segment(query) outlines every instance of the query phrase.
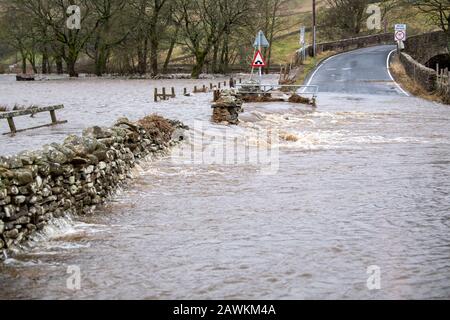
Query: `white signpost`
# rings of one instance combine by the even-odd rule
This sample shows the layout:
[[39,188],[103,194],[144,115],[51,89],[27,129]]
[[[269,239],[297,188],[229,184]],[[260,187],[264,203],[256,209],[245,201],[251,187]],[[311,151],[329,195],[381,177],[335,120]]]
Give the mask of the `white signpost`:
[[406,24],[396,24],[395,27],[395,31],[394,35],[395,41],[399,42],[400,41],[405,41],[406,39]]
[[255,51],[255,56],[252,62],[252,74],[253,76],[253,71],[255,67],[259,68],[259,72],[260,82],[262,81],[262,67],[265,66],[265,63],[261,53],[261,49],[264,48],[268,48],[270,45],[268,41],[263,32],[264,31],[259,31],[257,35],[253,47],[254,45]]
[[300,45],[304,45],[305,41],[305,28],[303,25],[300,29]]
[[303,25],[300,29],[300,43],[301,49],[302,60],[305,60],[306,56],[305,47],[306,43],[305,32],[305,28]]
[[404,49],[404,43],[403,43],[406,39],[406,31],[407,27],[406,24],[395,24],[395,28],[394,39],[397,43],[397,50],[398,52],[403,49]]

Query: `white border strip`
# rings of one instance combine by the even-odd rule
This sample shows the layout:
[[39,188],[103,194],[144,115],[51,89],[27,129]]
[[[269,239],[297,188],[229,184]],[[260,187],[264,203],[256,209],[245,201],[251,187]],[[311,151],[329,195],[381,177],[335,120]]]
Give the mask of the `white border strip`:
[[[387,57],[386,66],[388,74],[391,79],[400,91],[405,95],[409,97],[410,97],[410,94],[403,89],[395,80],[392,75],[390,71],[390,58],[392,54],[397,50],[395,49],[391,51],[390,51]],[[320,63],[320,64],[311,75],[306,85],[310,85],[314,77],[319,70],[325,63],[333,58],[342,54],[344,54],[347,52],[343,52],[332,56],[326,59]]]
[[319,70],[326,62],[339,55],[340,54],[336,54],[332,56],[327,58],[328,59],[323,60],[319,65],[314,71],[309,78],[308,83],[305,85],[309,86],[311,83],[314,77]]
[[395,49],[388,54],[387,59],[386,65],[387,71],[390,77],[399,90],[404,94],[409,97],[411,95],[405,91],[395,80],[392,75],[390,71],[390,58],[392,54],[393,53],[397,50]]

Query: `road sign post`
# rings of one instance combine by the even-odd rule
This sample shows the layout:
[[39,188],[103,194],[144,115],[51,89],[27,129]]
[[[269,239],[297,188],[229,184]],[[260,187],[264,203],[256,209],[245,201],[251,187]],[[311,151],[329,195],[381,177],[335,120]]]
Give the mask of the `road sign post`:
[[395,24],[394,40],[397,42],[397,51],[400,52],[404,47],[404,41],[406,41],[406,31],[407,27],[406,24]]
[[253,74],[253,69],[255,68],[259,68],[259,74],[260,82],[262,82],[262,67],[266,66],[266,64],[262,56],[261,52],[262,48],[268,48],[270,45],[268,41],[263,32],[264,31],[259,31],[254,42],[255,54],[254,58],[252,62],[252,76]]
[[312,6],[313,14],[313,31],[312,29],[313,37],[313,56],[315,59],[316,55],[316,19],[316,0],[313,0]]
[[299,41],[301,48],[301,55],[303,62],[306,58],[305,47],[305,28],[303,25],[300,29],[300,43]]
[[395,31],[394,35],[395,41],[405,41],[406,39],[406,28],[407,30],[406,24],[396,24],[395,27]]

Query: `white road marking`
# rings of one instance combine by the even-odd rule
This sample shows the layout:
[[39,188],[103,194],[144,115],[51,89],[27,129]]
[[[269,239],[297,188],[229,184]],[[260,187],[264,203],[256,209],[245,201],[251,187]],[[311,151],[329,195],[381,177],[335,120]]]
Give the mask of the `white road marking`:
[[[404,94],[409,97],[411,95],[405,91],[394,79],[390,71],[389,65],[390,57],[396,50],[394,49],[388,54],[387,61],[386,65],[388,74],[391,79],[400,91]],[[306,85],[308,86],[312,84],[311,83],[314,77],[324,64],[333,58],[334,58],[342,54],[347,54],[350,52],[344,52],[332,56],[324,60],[315,70],[310,77]],[[305,88],[303,88],[302,92],[304,92]],[[359,51],[358,54],[360,54]]]
[[310,77],[309,81],[308,81],[307,85],[310,85],[313,79],[316,74],[325,63],[331,59],[337,56],[338,55],[333,55],[335,56],[332,56],[328,58],[321,63],[320,64],[313,73]]
[[390,77],[399,90],[404,94],[409,97],[410,96],[395,80],[392,75],[390,71],[390,58],[392,54],[393,53],[397,50],[395,49],[388,54],[387,59],[386,65],[387,69],[387,71]]

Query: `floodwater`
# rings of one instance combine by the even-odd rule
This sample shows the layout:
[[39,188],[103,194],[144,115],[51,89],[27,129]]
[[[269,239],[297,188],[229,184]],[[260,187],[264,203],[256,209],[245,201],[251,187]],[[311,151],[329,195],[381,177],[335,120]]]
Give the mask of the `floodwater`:
[[[82,129],[95,125],[110,126],[120,117],[127,117],[134,121],[152,113],[156,113],[183,121],[192,121],[193,119],[208,120],[210,115],[210,110],[205,110],[205,106],[211,97],[203,94],[197,94],[190,97],[183,97],[183,88],[187,88],[188,92],[192,92],[196,85],[199,89],[205,84],[208,88],[210,83],[217,85],[220,81],[223,88],[223,82],[230,79],[222,78],[195,80],[130,80],[87,78],[29,82],[15,82],[15,76],[0,76],[0,106],[5,106],[11,109],[16,105],[23,106],[37,105],[44,106],[64,104],[65,108],[56,112],[59,120],[68,120],[67,124],[45,129],[27,131],[19,134],[12,139],[8,136],[2,136],[1,133],[10,132],[6,120],[0,121],[0,142],[2,146],[1,155],[14,154],[19,151],[33,149],[50,142],[62,142],[68,134],[81,134]],[[51,123],[50,116],[47,112],[35,115],[33,119],[26,117],[14,118],[17,129],[21,129]],[[154,104],[154,90],[155,86],[161,93],[164,86],[170,94],[170,88],[174,87],[178,98]]]
[[[14,138],[0,137],[3,152],[12,153],[53,140],[61,140],[68,133],[79,133],[81,127],[96,124],[110,124],[122,114],[136,119],[152,111],[187,122],[192,128],[185,143],[167,156],[151,163],[145,163],[135,171],[135,179],[94,215],[58,220],[26,248],[9,257],[0,267],[0,298],[65,299],[293,299],[450,298],[450,108],[415,98],[387,96],[320,94],[317,109],[285,103],[267,104],[247,104],[240,127],[224,127],[210,124],[210,94],[182,97],[158,104],[152,103],[152,81],[80,80],[27,84],[0,82],[0,103],[67,104],[60,116],[71,122],[59,128],[37,130]],[[220,146],[231,141],[236,160],[221,156]],[[379,270],[379,286],[367,286],[369,270]],[[80,270],[80,291],[70,286],[73,270]],[[270,156],[257,161],[250,156],[258,145],[258,153],[270,148]],[[186,80],[174,81],[179,89],[187,85]],[[280,136],[281,140],[264,138],[272,135]]]

